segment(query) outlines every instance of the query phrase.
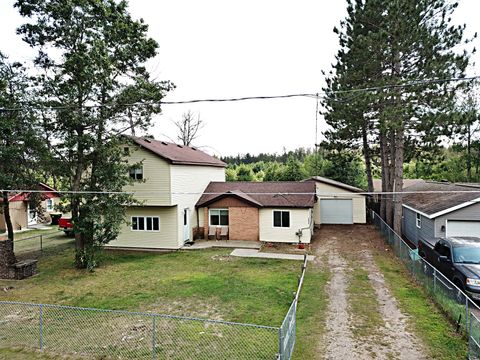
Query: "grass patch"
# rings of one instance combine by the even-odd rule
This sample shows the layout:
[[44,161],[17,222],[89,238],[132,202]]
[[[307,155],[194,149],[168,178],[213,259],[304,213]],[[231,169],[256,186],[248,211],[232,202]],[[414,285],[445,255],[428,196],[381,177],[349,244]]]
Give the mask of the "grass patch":
[[330,273],[327,267],[320,269],[310,265],[307,269],[305,280],[299,300],[297,311],[297,335],[293,359],[315,359],[321,349],[318,348],[319,340],[323,338],[325,329],[326,310],[328,305],[328,301],[326,291],[326,284],[330,278]]
[[402,263],[385,254],[377,253],[374,257],[376,263],[382,272],[386,280],[386,284],[399,303],[402,312],[410,315],[409,321],[415,332],[423,341],[427,348],[430,357],[434,359],[462,359],[466,358],[467,352],[467,343],[465,337],[455,333],[453,325],[438,309],[422,289],[413,282],[409,274]]
[[5,349],[0,348],[0,360],[22,360],[26,359],[41,360],[53,360],[60,359],[62,358],[51,355],[39,352],[40,351],[34,351],[23,349]]
[[352,317],[352,332],[355,337],[364,339],[378,334],[378,329],[385,325],[379,310],[379,306],[376,295],[368,276],[368,272],[353,262],[350,262],[350,269],[352,269],[349,279],[347,291],[348,300]]
[[0,293],[0,300],[5,300],[124,310],[140,310],[181,315],[220,318],[224,320],[278,326],[280,325],[292,299],[292,293],[296,287],[299,271],[299,262],[265,259],[248,259],[228,257],[229,250],[180,251],[162,255],[146,253],[104,252],[102,266],[93,273],[74,269],[73,264],[74,254],[73,249],[64,249],[52,255],[41,257],[39,261],[39,275],[23,281],[8,281],[0,280],[0,287],[14,286],[12,290]]

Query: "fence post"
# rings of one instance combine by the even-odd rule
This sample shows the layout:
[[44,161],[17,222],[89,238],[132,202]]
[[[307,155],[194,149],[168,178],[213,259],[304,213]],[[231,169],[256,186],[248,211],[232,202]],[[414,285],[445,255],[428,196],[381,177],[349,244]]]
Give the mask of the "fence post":
[[153,319],[152,322],[152,359],[156,360],[156,317],[155,315],[151,318]]
[[436,291],[436,282],[437,278],[436,273],[436,269],[437,268],[433,267],[433,295],[435,295]]
[[278,335],[279,341],[279,349],[278,360],[284,360],[283,347],[283,340],[282,329],[280,326]]
[[40,251],[43,252],[43,235],[40,235]]
[[40,304],[39,311],[39,342],[40,350],[43,351],[43,306],[44,305]]
[[465,329],[469,337],[468,329],[469,329],[468,325],[469,321],[469,299],[467,295],[465,295],[466,308],[465,323]]

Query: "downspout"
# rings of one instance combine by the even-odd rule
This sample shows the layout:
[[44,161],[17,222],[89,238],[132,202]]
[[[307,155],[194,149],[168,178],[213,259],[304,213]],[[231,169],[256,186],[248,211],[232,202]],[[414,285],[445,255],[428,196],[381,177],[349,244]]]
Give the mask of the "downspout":
[[[198,239],[199,237],[199,212],[198,207],[195,207],[196,214],[197,226],[196,238]],[[194,241],[196,240],[194,236]]]

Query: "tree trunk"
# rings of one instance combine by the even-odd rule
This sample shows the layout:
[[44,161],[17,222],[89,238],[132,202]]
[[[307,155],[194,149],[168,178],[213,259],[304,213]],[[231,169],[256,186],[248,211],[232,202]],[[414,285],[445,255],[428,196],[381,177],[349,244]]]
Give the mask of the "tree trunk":
[[5,224],[7,228],[7,235],[9,240],[14,241],[14,235],[13,226],[9,210],[9,205],[8,192],[3,190],[2,194],[2,198],[3,202],[2,201],[3,214],[5,222]]
[[404,145],[404,133],[403,126],[399,126],[396,131],[395,138],[395,174],[394,178],[395,182],[394,189],[395,193],[394,214],[394,224],[393,228],[396,233],[401,236],[402,230],[402,217],[403,213],[402,208],[402,196],[401,192],[403,191],[403,167]]
[[472,168],[471,159],[471,131],[470,122],[467,126],[467,171],[467,178],[468,182],[471,182],[471,166]]
[[391,131],[389,135],[389,142],[386,148],[388,149],[387,154],[387,163],[386,170],[388,174],[387,188],[386,203],[386,221],[389,226],[393,227],[394,204],[393,199],[392,193],[394,189],[395,173],[395,155],[396,151],[395,146],[395,132]]
[[367,124],[364,123],[362,127],[362,132],[363,150],[366,170],[367,180],[367,186],[368,192],[373,193],[374,190],[373,185],[372,171],[371,158],[370,147],[369,149],[367,130]]
[[384,132],[380,130],[379,139],[380,146],[381,162],[381,171],[382,193],[380,197],[380,215],[383,220],[386,220],[386,196],[385,194],[387,191],[388,176],[387,163],[386,137]]

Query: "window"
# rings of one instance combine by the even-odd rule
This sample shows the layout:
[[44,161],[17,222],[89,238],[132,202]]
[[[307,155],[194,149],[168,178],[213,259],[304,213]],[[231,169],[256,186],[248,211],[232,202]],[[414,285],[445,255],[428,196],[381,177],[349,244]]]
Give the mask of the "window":
[[130,152],[129,147],[124,147],[123,150],[123,152],[125,156],[129,156],[130,154]]
[[228,226],[229,224],[228,217],[229,213],[227,209],[210,209],[209,211],[210,223],[209,221],[210,226]]
[[290,212],[288,211],[273,211],[273,227],[282,227],[289,228],[290,226]]
[[143,168],[141,167],[137,168],[131,168],[129,172],[130,178],[132,178],[134,180],[142,180],[143,178]]
[[47,212],[52,212],[54,209],[54,203],[53,199],[47,199],[46,202],[46,208]]
[[417,213],[416,214],[416,226],[417,228],[421,228],[421,215]]
[[131,218],[131,229],[134,231],[159,231],[160,229],[159,217],[140,217],[136,216]]
[[436,243],[434,248],[437,253],[441,256],[447,256],[449,259],[451,252],[449,246],[440,241]]

